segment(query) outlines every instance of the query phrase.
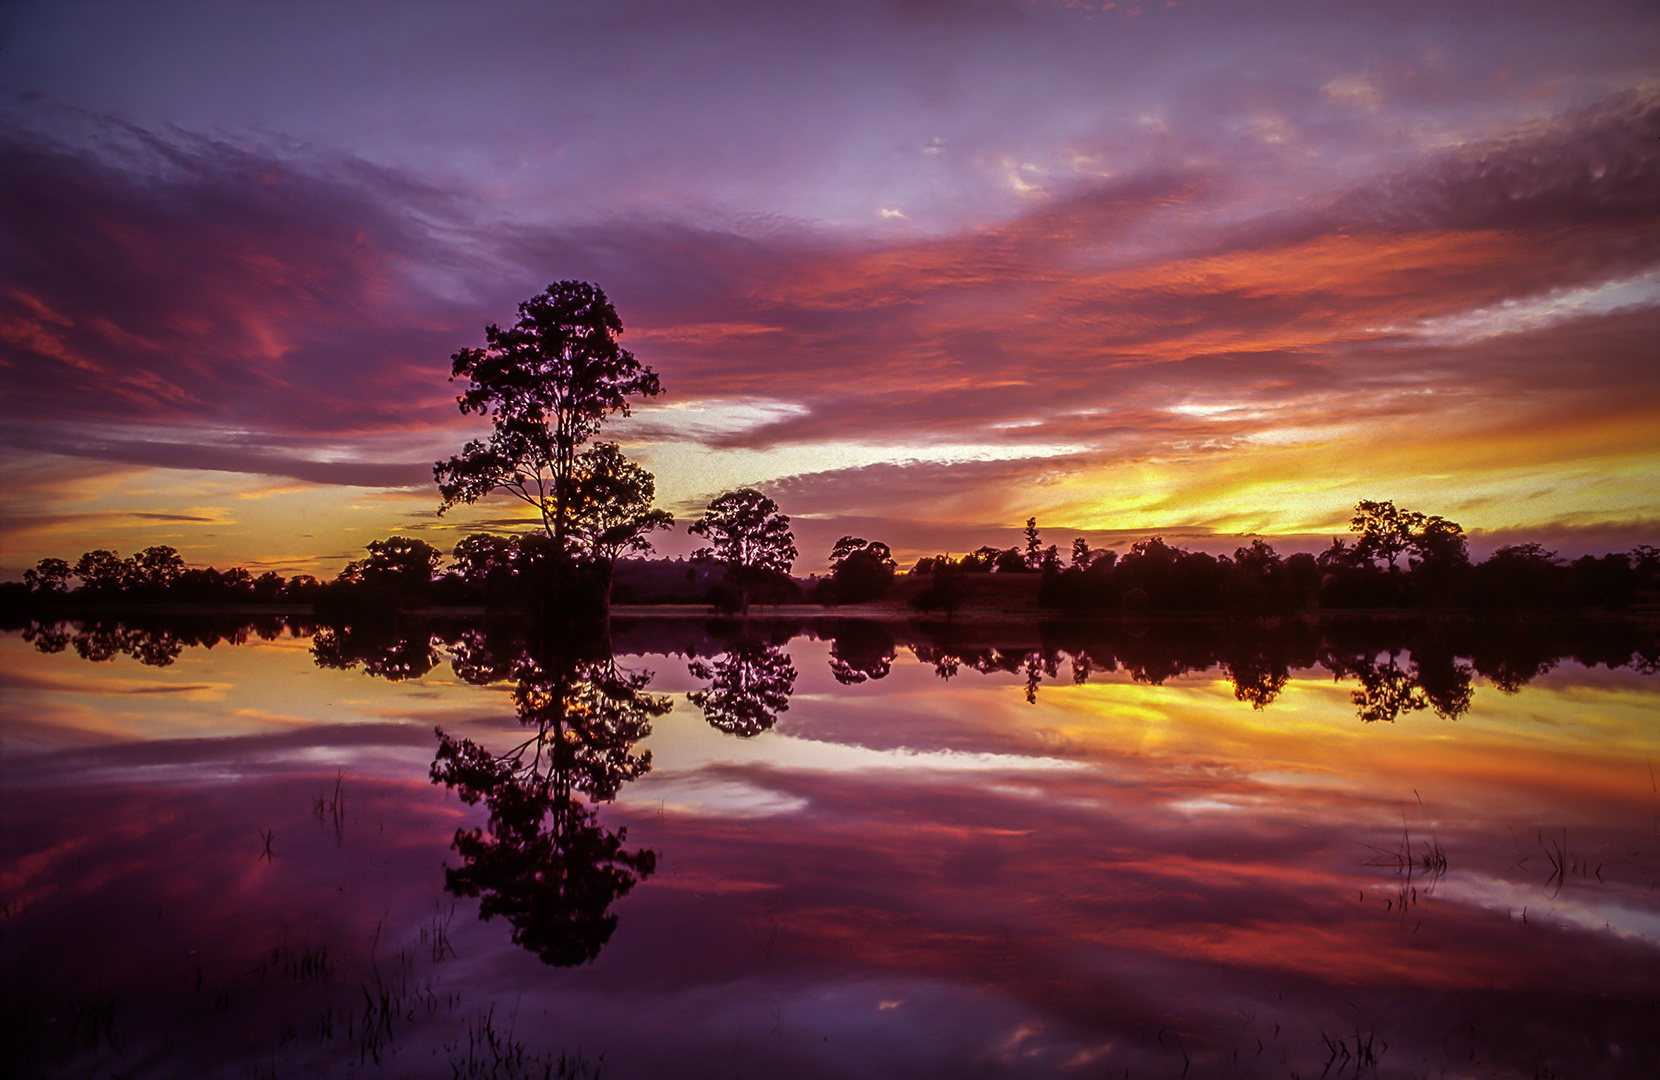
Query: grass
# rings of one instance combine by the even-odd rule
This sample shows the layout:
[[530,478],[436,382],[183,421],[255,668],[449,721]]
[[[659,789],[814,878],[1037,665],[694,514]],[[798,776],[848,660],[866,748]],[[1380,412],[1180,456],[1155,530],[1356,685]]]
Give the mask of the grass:
[[[257,961],[250,970],[250,974],[256,974],[262,977],[273,972],[285,980],[301,983],[309,981],[329,982],[334,971],[327,943],[296,949],[285,941],[272,947],[268,956]],[[201,978],[198,968],[198,983]]]
[[419,931],[419,942],[429,948],[432,961],[436,963],[447,958],[454,958],[456,954],[449,939],[448,930],[455,913],[455,905],[452,901],[447,911],[440,905],[435,905],[435,914]]
[[495,1028],[496,1005],[492,1005],[475,1020],[467,1022],[464,1048],[461,1041],[446,1045],[453,1080],[525,1080],[536,1076],[547,1080],[598,1080],[603,1066],[603,1053],[591,1062],[579,1052],[572,1056],[562,1052],[555,1058],[529,1053],[524,1042],[512,1035],[517,1016],[510,1014],[507,1030],[503,1033]]

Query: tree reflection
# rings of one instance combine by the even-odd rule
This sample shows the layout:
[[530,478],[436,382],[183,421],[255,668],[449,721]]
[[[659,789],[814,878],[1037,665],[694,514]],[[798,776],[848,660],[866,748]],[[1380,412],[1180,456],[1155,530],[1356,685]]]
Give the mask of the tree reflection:
[[1262,649],[1251,649],[1231,653],[1222,660],[1222,666],[1233,682],[1236,700],[1249,703],[1254,710],[1262,710],[1272,703],[1288,683],[1290,676],[1287,658],[1283,653]]
[[895,640],[891,631],[880,623],[864,620],[841,620],[833,625],[829,665],[834,678],[843,685],[855,685],[884,678],[889,674],[897,654]]
[[1389,649],[1378,653],[1330,654],[1323,660],[1337,679],[1354,678],[1360,686],[1350,694],[1362,722],[1393,722],[1402,714],[1430,710],[1443,719],[1454,720],[1468,711],[1473,697],[1472,667],[1457,661],[1451,652],[1421,647],[1408,662],[1402,662],[1399,649]]
[[458,673],[474,682],[507,670],[515,679],[514,700],[520,721],[532,734],[508,751],[496,755],[474,740],[438,732],[439,746],[429,773],[433,782],[454,790],[469,806],[483,802],[489,811],[486,826],[457,830],[452,843],[463,865],[445,870],[445,888],[455,895],[480,898],[480,918],[505,917],[513,927],[512,940],[554,966],[572,966],[591,961],[609,939],[618,921],[609,906],[655,870],[656,852],[625,849],[626,828],[604,829],[592,803],[612,800],[622,785],[650,771],[650,751],[635,753],[635,744],[650,733],[650,721],[670,711],[672,700],[645,692],[652,674],[621,669],[610,652],[578,659],[567,652],[523,648],[506,657],[492,652],[484,634],[470,634],[456,645]]
[[385,626],[323,626],[316,631],[312,645],[313,657],[318,667],[348,670],[361,666],[368,674],[392,681],[419,679],[435,668],[442,658],[434,645],[434,635],[424,630],[412,632]]
[[742,737],[751,737],[769,729],[776,723],[777,714],[788,709],[797,673],[788,655],[780,645],[745,636],[728,651],[712,662],[699,660],[687,665],[692,676],[711,682],[707,689],[689,692],[688,697],[703,713],[707,721],[719,730]]
[[148,667],[166,667],[172,665],[188,647],[211,647],[222,642],[237,644],[247,642],[250,632],[268,640],[279,636],[285,630],[297,627],[281,617],[233,620],[181,616],[166,620],[151,618],[141,624],[93,619],[70,622],[30,620],[20,633],[37,651],[50,654],[71,650],[88,662],[107,662],[122,654]]

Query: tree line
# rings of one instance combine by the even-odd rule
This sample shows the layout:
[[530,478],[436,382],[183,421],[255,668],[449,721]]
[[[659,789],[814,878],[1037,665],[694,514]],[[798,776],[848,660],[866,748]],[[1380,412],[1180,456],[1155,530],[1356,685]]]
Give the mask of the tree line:
[[1065,612],[1138,614],[1219,612],[1268,616],[1313,608],[1342,609],[1435,608],[1499,614],[1525,610],[1598,608],[1620,612],[1654,596],[1660,585],[1660,551],[1650,546],[1569,561],[1535,542],[1503,546],[1479,562],[1471,560],[1463,527],[1445,518],[1396,507],[1392,501],[1360,501],[1349,524],[1353,539],[1336,538],[1325,551],[1283,556],[1260,537],[1226,556],[1187,550],[1155,537],[1133,544],[1127,553],[1091,549],[1085,538],[1076,538],[1065,562],[1056,547],[1040,545],[1035,519],[1028,519],[1025,548],[982,548],[955,560],[946,554],[919,560],[911,572],[930,575],[933,581],[913,602],[926,609],[951,611],[969,594],[973,575],[989,573],[1041,573],[1039,604]]

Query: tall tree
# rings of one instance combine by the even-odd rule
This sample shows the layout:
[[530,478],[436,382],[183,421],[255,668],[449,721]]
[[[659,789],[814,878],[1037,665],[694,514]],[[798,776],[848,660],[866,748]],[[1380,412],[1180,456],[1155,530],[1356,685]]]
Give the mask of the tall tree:
[[623,325],[602,289],[585,282],[560,280],[518,306],[519,320],[508,329],[486,326],[487,347],[463,349],[453,355],[452,378],[467,378],[470,386],[456,399],[462,413],[490,416],[495,429],[487,443],[475,440],[465,445],[462,454],[434,464],[434,476],[443,498],[439,514],[459,503],[472,503],[499,489],[538,509],[547,534],[562,546],[569,530],[579,450],[614,412],[629,415],[631,397],[652,397],[662,393],[658,376],[617,343]]
[[798,554],[787,516],[781,514],[775,502],[754,489],[740,489],[721,495],[709,504],[702,518],[690,525],[687,531],[710,540],[710,546],[696,552],[693,558],[712,558],[726,565],[729,576],[740,588],[742,611],[747,615],[752,585],[772,574],[787,574]]

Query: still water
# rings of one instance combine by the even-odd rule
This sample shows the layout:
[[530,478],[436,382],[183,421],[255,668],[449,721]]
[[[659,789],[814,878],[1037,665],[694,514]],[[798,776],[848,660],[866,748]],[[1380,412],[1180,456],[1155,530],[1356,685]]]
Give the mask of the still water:
[[459,623],[345,631],[282,626],[60,624],[0,635],[0,958],[5,1020],[0,1073],[25,1076],[1241,1076],[1660,1076],[1660,688],[1652,630],[1440,627],[914,627],[838,621],[739,624],[659,619],[617,624],[608,647]]

